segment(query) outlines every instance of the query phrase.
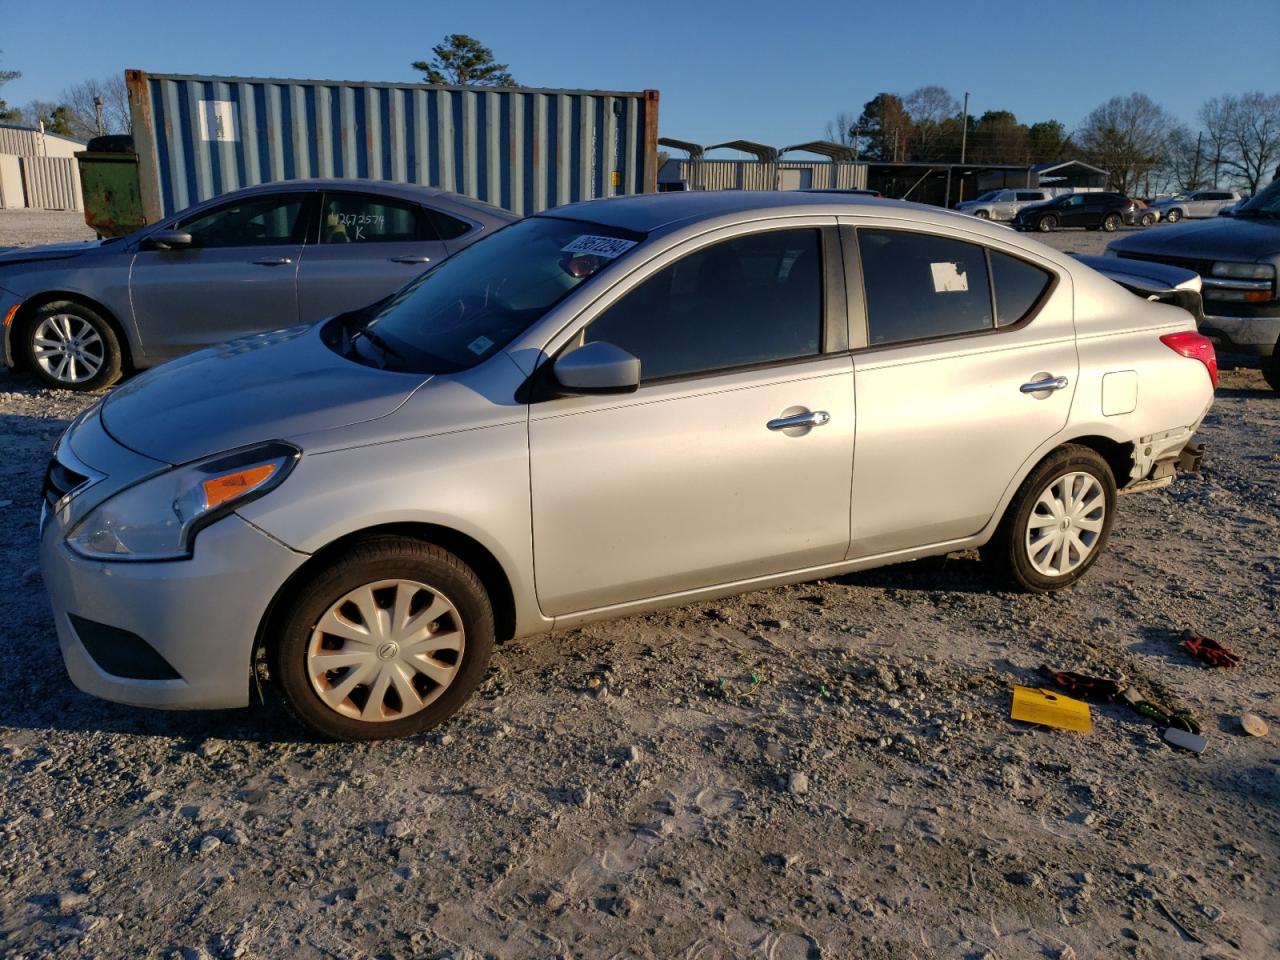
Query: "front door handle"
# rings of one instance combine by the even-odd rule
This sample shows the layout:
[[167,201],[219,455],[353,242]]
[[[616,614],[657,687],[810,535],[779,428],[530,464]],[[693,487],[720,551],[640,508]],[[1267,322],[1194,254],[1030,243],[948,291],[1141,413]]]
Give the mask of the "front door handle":
[[252,261],[252,264],[266,266],[279,266],[286,265],[291,263],[291,259],[286,257],[263,257]]
[[1040,392],[1061,390],[1068,386],[1068,379],[1062,375],[1057,377],[1049,377],[1022,384],[1019,391],[1026,395]]
[[775,419],[768,421],[766,425],[769,430],[778,431],[799,427],[814,427],[826,425],[832,419],[827,411],[813,411]]
[[391,262],[406,264],[422,264],[430,262],[430,257],[426,256],[422,256],[405,255],[390,258]]

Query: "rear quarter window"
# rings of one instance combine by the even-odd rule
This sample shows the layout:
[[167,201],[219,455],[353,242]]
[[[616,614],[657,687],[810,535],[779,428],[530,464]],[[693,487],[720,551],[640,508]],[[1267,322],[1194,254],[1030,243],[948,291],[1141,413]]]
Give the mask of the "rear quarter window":
[[1018,323],[1034,310],[1052,282],[1052,274],[1027,262],[991,249],[990,254],[991,273],[995,296],[997,326],[1004,327]]

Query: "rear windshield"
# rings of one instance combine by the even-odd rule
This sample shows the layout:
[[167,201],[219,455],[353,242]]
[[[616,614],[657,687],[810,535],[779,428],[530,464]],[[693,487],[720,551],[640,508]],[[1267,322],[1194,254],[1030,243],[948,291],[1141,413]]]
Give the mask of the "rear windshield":
[[388,298],[361,311],[336,318],[329,334],[336,348],[353,359],[394,370],[418,373],[450,373],[472,367],[498,352],[574,290],[606,270],[621,256],[641,241],[644,236],[588,222],[536,216],[511,225],[466,248]]

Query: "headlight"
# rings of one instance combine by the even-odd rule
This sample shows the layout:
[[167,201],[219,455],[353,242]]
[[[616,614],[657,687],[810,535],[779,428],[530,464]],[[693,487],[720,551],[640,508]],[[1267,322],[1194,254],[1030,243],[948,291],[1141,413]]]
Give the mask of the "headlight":
[[192,543],[198,530],[252,499],[256,499],[282,483],[301,453],[295,446],[274,441],[164,471],[123,490],[92,510],[68,535],[67,542],[75,552],[90,559],[144,561],[179,559],[190,556]]
[[1269,280],[1274,278],[1276,274],[1275,267],[1270,264],[1260,264],[1229,262],[1217,262],[1212,265],[1212,276],[1245,279]]

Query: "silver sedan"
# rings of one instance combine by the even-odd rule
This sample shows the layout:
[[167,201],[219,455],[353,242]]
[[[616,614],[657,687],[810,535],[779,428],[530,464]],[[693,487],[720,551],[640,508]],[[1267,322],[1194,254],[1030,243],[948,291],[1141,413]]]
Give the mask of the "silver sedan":
[[3,317],[3,360],[10,366],[26,366],[50,387],[91,391],[109,385],[129,371],[141,369],[201,347],[288,323],[313,321],[386,298],[418,274],[517,218],[508,212],[446,192],[405,184],[357,180],[302,180],[254,187],[212,199],[123,238],[0,251],[0,313]]
[[109,699],[161,708],[246,706],[260,660],[298,718],[329,737],[372,739],[418,733],[454,714],[481,680],[496,641],[713,597],[977,547],[995,570],[1026,591],[1059,591],[1096,563],[1117,517],[1117,493],[1162,487],[1199,455],[1190,439],[1212,403],[1217,361],[1186,309],[1140,299],[1081,263],[1017,234],[962,215],[898,202],[817,194],[722,192],[607,199],[553,210],[501,230],[372,308],[211,348],[138,377],[82,416],[61,439],[48,472],[40,554],[66,667],[79,688]]

